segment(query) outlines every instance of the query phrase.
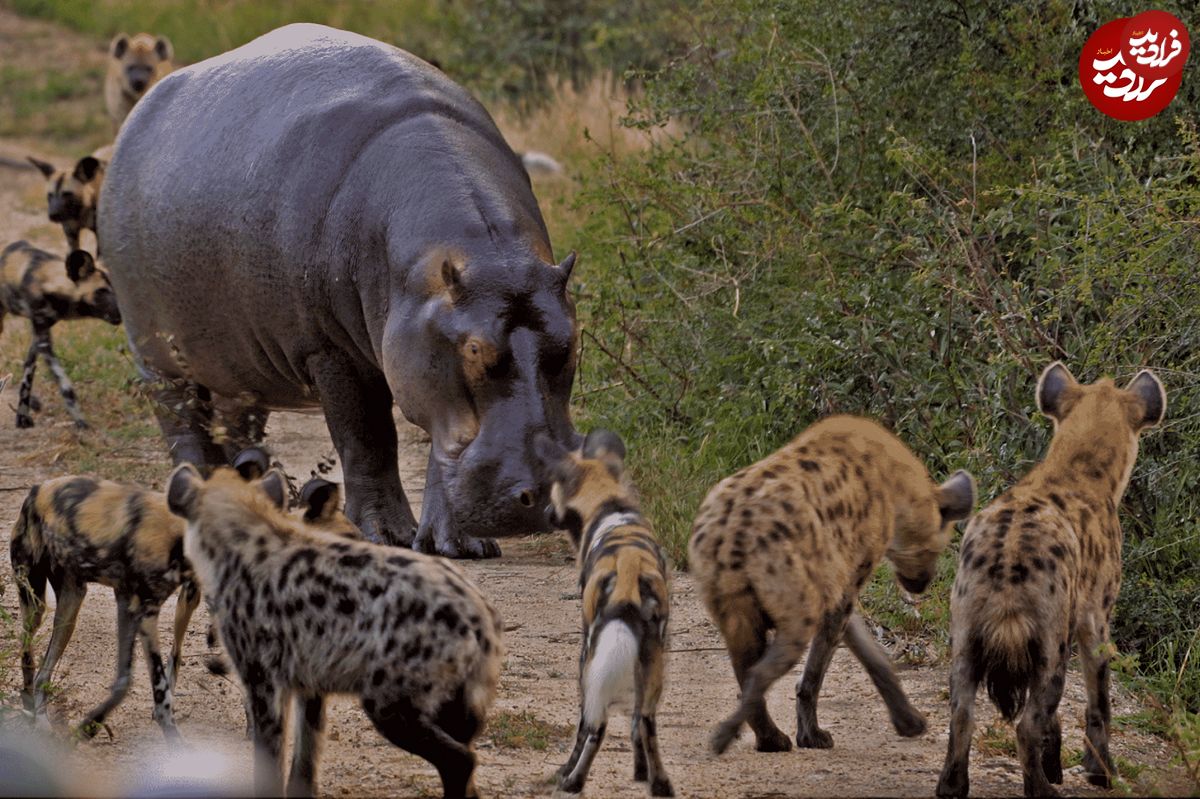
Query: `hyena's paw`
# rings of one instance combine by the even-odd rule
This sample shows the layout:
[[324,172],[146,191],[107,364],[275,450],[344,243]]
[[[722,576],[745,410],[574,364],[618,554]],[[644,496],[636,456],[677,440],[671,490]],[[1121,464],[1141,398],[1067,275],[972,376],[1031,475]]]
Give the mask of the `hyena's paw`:
[[919,712],[914,709],[909,712],[896,715],[892,720],[895,731],[902,737],[916,737],[925,733],[927,729],[927,722],[924,716]]
[[741,725],[734,720],[730,719],[721,723],[713,734],[710,740],[710,748],[714,754],[719,755],[723,753],[737,736]]
[[829,749],[833,747],[833,737],[828,731],[818,728],[814,732],[804,731],[798,731],[796,741],[799,748]]
[[569,794],[578,794],[582,792],[584,781],[582,777],[578,776],[574,777],[568,776],[564,776],[559,779],[558,787],[559,791]]
[[664,776],[655,780],[651,786],[651,796],[658,797],[673,797],[675,794],[672,786],[669,780]]
[[779,729],[776,729],[767,734],[758,737],[756,741],[756,750],[759,752],[786,752],[791,750],[792,746],[791,739]]

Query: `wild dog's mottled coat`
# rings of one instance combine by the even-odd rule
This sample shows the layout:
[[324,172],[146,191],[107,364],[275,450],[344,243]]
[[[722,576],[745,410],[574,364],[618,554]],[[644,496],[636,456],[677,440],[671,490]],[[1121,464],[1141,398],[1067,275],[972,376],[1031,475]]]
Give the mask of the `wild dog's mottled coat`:
[[475,796],[473,743],[495,694],[501,663],[501,621],[496,611],[455,564],[409,551],[355,541],[313,529],[283,513],[282,475],[274,470],[259,482],[247,483],[233,469],[221,468],[206,482],[186,463],[172,475],[167,496],[172,510],[188,519],[185,547],[216,617],[221,639],[250,695],[256,748],[256,780],[260,792],[279,793],[283,725],[288,696],[294,694],[304,707],[288,789],[302,794],[313,791],[326,693],[357,694],[368,717],[390,742],[436,765],[447,797]]
[[[163,496],[136,486],[75,476],[47,481],[31,488],[12,533],[10,554],[17,581],[25,634],[22,648],[23,698],[26,711],[36,716],[46,713],[45,689],[70,638],[89,582],[113,587],[118,608],[116,677],[108,700],[89,713],[79,730],[90,738],[111,711],[124,699],[130,685],[134,642],[140,636],[151,679],[155,704],[154,719],[168,737],[178,737],[173,717],[173,690],[185,629],[200,598],[183,553],[184,524],[169,511]],[[172,659],[168,669],[159,648],[157,621],[162,603],[182,585],[176,610]],[[57,602],[51,639],[39,669],[34,673],[33,636],[43,620],[47,580],[55,592]]]
[[833,745],[829,733],[817,727],[816,704],[824,674],[844,631],[846,643],[868,672],[887,705],[895,729],[900,735],[916,736],[925,730],[925,718],[909,703],[887,657],[853,610],[861,589],[885,554],[891,561],[901,584],[910,591],[923,591],[934,575],[937,557],[949,540],[953,522],[968,515],[974,501],[974,482],[966,472],[958,472],[940,487],[933,483],[924,465],[891,433],[870,420],[837,415],[818,422],[774,454],[718,483],[701,504],[690,543],[689,564],[707,608],[725,639],[742,692],[739,709],[718,728],[713,738],[714,751],[723,752],[745,721],[753,728],[759,751],[786,751],[791,744],[769,716],[763,696],[771,684],[794,666],[812,641],[803,677],[797,687],[798,746],[827,748]]
[[663,688],[669,603],[667,566],[657,542],[630,489],[622,481],[624,445],[614,433],[594,430],[585,440],[581,454],[570,453],[547,437],[538,439],[539,457],[550,475],[553,521],[567,529],[578,550],[583,618],[583,640],[580,658],[580,717],[574,751],[559,771],[561,789],[572,792],[582,790],[593,760],[603,740],[610,702],[634,694],[631,740],[635,761],[634,780],[649,781],[652,796],[673,796],[673,790],[661,760],[657,741],[656,710]]
[[1026,795],[1051,795],[1051,783],[1061,783],[1061,730],[1057,715],[1073,636],[1077,639],[1088,698],[1084,765],[1091,783],[1108,787],[1115,770],[1108,750],[1109,700],[1109,619],[1120,588],[1122,535],[1117,509],[1135,463],[1140,432],[1162,421],[1167,399],[1160,381],[1149,371],[1141,371],[1124,390],[1107,378],[1086,386],[1078,384],[1064,365],[1056,362],[1043,372],[1037,388],[1038,408],[1054,420],[1055,432],[1045,460],[973,519],[963,539],[951,603],[953,660],[950,683],[951,729],[946,761],[936,790],[940,796],[966,796],[969,787],[968,766],[975,696],[981,681],[1005,718],[1021,717],[1016,727]]
[[112,145],[107,145],[77,161],[70,171],[56,169],[53,164],[31,157],[27,159],[46,177],[47,208],[50,221],[61,223],[70,250],[80,249],[80,233],[87,228],[95,236],[100,193],[106,168],[112,152]]
[[120,32],[111,42],[109,49],[109,63],[104,89],[107,112],[113,124],[114,133],[120,130],[121,125],[134,106],[156,82],[173,70],[173,49],[169,40],[163,36],[155,37],[147,33],[140,33],[132,37]]
[[83,428],[87,426],[78,405],[74,389],[53,349],[50,330],[58,321],[82,318],[99,318],[112,324],[119,324],[122,320],[106,269],[97,265],[90,254],[81,250],[72,251],[66,260],[36,248],[22,240],[7,246],[0,254],[0,331],[2,331],[4,315],[10,313],[29,319],[32,327],[32,340],[25,360],[15,424],[20,428],[32,427],[32,387],[39,352],[54,376],[68,410],[78,427]]

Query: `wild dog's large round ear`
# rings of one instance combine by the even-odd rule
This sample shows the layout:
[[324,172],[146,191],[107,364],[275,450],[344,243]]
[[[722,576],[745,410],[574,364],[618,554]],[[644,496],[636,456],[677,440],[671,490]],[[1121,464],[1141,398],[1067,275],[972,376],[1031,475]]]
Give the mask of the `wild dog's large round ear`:
[[1062,419],[1064,408],[1063,400],[1071,389],[1077,386],[1077,382],[1068,369],[1061,362],[1057,361],[1047,367],[1040,376],[1036,391],[1036,397],[1039,410],[1044,414],[1058,420]]
[[77,162],[72,175],[78,180],[84,183],[89,183],[94,179],[99,171],[100,163],[98,159],[90,155],[82,158]]
[[123,33],[118,33],[112,40],[110,44],[110,54],[113,59],[122,59],[128,48],[129,42],[129,38],[127,34]]
[[27,156],[27,159],[44,177],[49,178],[56,171],[54,165],[31,156]]
[[583,444],[583,457],[589,459],[596,459],[601,460],[615,477],[619,477],[623,469],[626,452],[624,443],[616,433],[603,429],[597,429],[588,433]]
[[96,269],[93,256],[86,250],[77,249],[68,254],[65,262],[67,275],[76,284],[87,279],[93,275]]
[[288,488],[287,479],[279,469],[271,469],[259,482],[259,486],[277,507],[283,510],[286,506]]
[[1161,382],[1154,373],[1149,370],[1142,370],[1131,381],[1125,389],[1140,400],[1145,410],[1137,429],[1149,427],[1156,425],[1164,418],[1167,401],[1165,389]]
[[191,518],[203,479],[195,467],[189,463],[182,463],[173,471],[168,480],[167,495],[167,504],[172,513],[183,518]]
[[164,36],[158,36],[155,42],[155,52],[159,59],[163,61],[170,61],[173,57],[173,48],[169,39]]
[[270,468],[270,459],[265,450],[260,447],[254,446],[244,449],[235,456],[232,466],[243,479],[248,481],[262,478]]
[[975,481],[971,474],[964,470],[959,470],[938,488],[937,493],[938,504],[943,523],[955,521],[966,518],[971,515],[976,499],[976,486]]
[[533,452],[535,460],[542,469],[552,469],[562,462],[568,455],[567,448],[547,434],[539,432],[533,439]]
[[303,518],[306,522],[315,522],[329,519],[338,511],[340,502],[340,488],[338,484],[319,478],[313,478],[304,484],[300,493],[300,507],[304,509]]

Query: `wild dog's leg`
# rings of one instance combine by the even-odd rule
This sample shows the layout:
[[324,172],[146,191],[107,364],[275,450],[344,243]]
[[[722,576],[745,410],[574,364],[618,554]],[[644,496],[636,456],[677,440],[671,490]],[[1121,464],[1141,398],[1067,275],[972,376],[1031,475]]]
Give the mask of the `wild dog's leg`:
[[585,629],[579,660],[579,671],[578,690],[580,705],[579,718],[576,739],[572,752],[567,761],[556,771],[560,780],[572,772],[577,764],[587,740],[587,725],[583,714],[584,708],[585,686],[583,680],[583,676],[585,672],[587,652],[587,633]]
[[456,740],[435,723],[421,717],[409,701],[403,698],[382,701],[367,695],[363,700],[364,709],[376,728],[393,744],[428,761],[439,771],[446,799],[469,799],[475,796],[474,782],[475,756],[468,745]]
[[393,397],[385,379],[379,373],[356,369],[344,359],[321,355],[310,360],[309,367],[318,391],[330,433],[343,467],[346,493],[345,512],[370,541],[406,546],[412,544],[417,524],[399,479],[397,460],[398,441],[392,413]]
[[325,698],[320,695],[303,697],[297,694],[295,706],[296,716],[293,758],[287,786],[287,795],[293,797],[305,797],[315,794],[316,777],[325,721]]
[[258,796],[279,796],[283,790],[282,763],[283,729],[285,721],[287,697],[284,690],[269,679],[265,670],[260,664],[250,663],[239,673],[248,696],[252,719],[255,758],[254,771],[255,791]]
[[849,649],[864,667],[887,706],[892,723],[897,733],[905,737],[913,737],[923,734],[927,728],[926,719],[910,702],[894,670],[889,655],[874,639],[862,618],[857,612],[852,612],[844,633],[844,639]]
[[144,654],[150,676],[155,706],[153,716],[155,721],[169,740],[174,740],[180,737],[173,718],[173,693],[171,676],[162,656],[159,641],[158,628],[159,607],[144,607],[139,625],[139,632],[142,642]]
[[1032,700],[1041,702],[1044,709],[1044,730],[1042,746],[1042,767],[1047,780],[1052,784],[1062,784],[1063,776],[1061,757],[1061,727],[1058,715],[1058,708],[1064,688],[1069,655],[1069,637],[1065,631],[1060,641],[1057,657],[1051,658],[1052,676],[1043,695],[1034,695]]
[[31,405],[32,399],[32,388],[35,374],[38,351],[38,335],[35,329],[33,339],[28,350],[23,366],[22,379],[19,388],[19,396],[16,414],[16,427],[21,428],[31,428],[33,424]]
[[57,604],[53,621],[53,630],[47,651],[33,681],[33,709],[35,716],[45,715],[46,711],[46,689],[52,678],[55,667],[73,633],[78,613],[87,591],[86,584],[65,577],[58,585],[54,585]]
[[976,667],[971,661],[965,640],[961,635],[955,637],[952,643],[953,657],[950,673],[950,732],[946,757],[936,790],[937,797],[966,797],[969,789],[969,755],[974,725],[974,705],[979,683],[976,674]]
[[190,620],[200,601],[200,593],[197,583],[191,579],[185,579],[181,584],[176,606],[174,622],[174,636],[170,670],[170,680],[173,688],[177,686],[178,672],[181,661],[183,643]]
[[67,409],[74,421],[77,428],[85,430],[88,426],[78,405],[76,394],[72,384],[61,363],[54,352],[49,330],[48,329],[37,335],[37,343],[39,351],[55,379]]
[[145,378],[154,386],[152,393],[155,414],[167,443],[174,464],[191,463],[206,472],[217,466],[226,464],[223,451],[213,441],[211,436],[212,420],[211,394],[205,387],[182,380],[160,379],[149,373],[144,373]]
[[663,655],[661,643],[656,642],[648,646],[644,646],[639,657],[635,682],[635,722],[640,729],[634,741],[635,759],[635,770],[641,754],[640,762],[648,768],[648,773],[642,778],[649,777],[651,796],[662,797],[674,796],[673,788],[663,765],[657,739],[656,712],[663,688]]
[[[768,623],[760,607],[750,594],[744,594],[712,614],[716,618],[730,655],[732,665],[744,699],[749,669],[763,657],[767,647]],[[779,729],[770,716],[764,700],[759,700],[750,710],[748,722],[755,735],[757,751],[766,752],[790,751],[792,745],[789,737]]]
[[711,747],[714,753],[721,755],[736,736],[742,724],[754,715],[765,700],[765,694],[771,685],[793,667],[804,653],[814,633],[815,624],[802,618],[789,620],[778,625],[775,636],[759,661],[749,668],[743,683],[741,701],[735,713],[719,725],[711,740]]
[[21,659],[23,683],[22,698],[24,708],[30,715],[34,715],[35,707],[34,700],[35,670],[33,650],[34,637],[42,622],[46,608],[45,593],[47,574],[42,565],[33,561],[33,556],[28,551],[26,542],[14,536],[10,550],[22,615],[22,652]]
[[1111,786],[1112,777],[1116,775],[1115,768],[1109,752],[1108,731],[1111,719],[1109,677],[1108,631],[1106,622],[1098,623],[1088,619],[1077,628],[1081,665],[1087,690],[1088,700],[1086,719],[1086,738],[1083,762],[1090,784],[1106,788]]
[[499,557],[501,553],[498,543],[493,539],[471,537],[455,529],[449,514],[449,506],[441,471],[441,465],[431,450],[427,468],[425,490],[423,496],[423,513],[412,548],[427,554],[438,554],[445,557],[477,559]]
[[594,759],[603,741],[606,731],[606,719],[588,721],[581,712],[579,736],[582,746],[577,746],[579,753],[574,759],[574,764],[570,772],[561,776],[559,782],[559,789],[569,793],[577,793],[581,792]]
[[111,711],[123,701],[130,687],[133,654],[139,622],[139,611],[133,607],[136,598],[118,594],[116,598],[117,610],[117,658],[115,679],[108,698],[99,706],[90,712],[78,728],[79,734],[83,739],[90,739],[99,731],[100,725]]

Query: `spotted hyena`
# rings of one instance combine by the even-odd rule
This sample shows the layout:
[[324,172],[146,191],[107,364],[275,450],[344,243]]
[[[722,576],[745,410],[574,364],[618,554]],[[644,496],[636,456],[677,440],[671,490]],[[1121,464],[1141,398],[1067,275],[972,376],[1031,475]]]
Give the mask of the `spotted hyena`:
[[706,606],[725,639],[742,693],[738,710],[719,726],[712,739],[713,750],[723,752],[746,721],[754,731],[759,751],[787,751],[791,743],[769,716],[763,696],[771,685],[793,667],[812,641],[805,669],[796,691],[797,743],[800,747],[831,748],[832,737],[817,725],[816,706],[823,677],[841,637],[866,669],[884,699],[897,733],[906,736],[920,735],[927,727],[923,716],[909,703],[886,655],[854,610],[860,591],[884,555],[893,563],[899,583],[908,591],[922,592],[934,576],[937,558],[949,540],[954,522],[969,515],[975,496],[974,480],[965,472],[958,472],[940,486],[934,484],[924,466],[898,438],[871,420],[840,415],[817,422],[776,453],[718,483],[702,502],[690,542],[689,561]]
[[173,70],[173,48],[167,37],[141,33],[131,37],[121,32],[111,40],[109,51],[109,64],[104,89],[106,107],[115,133],[136,104],[156,82]]
[[582,597],[583,637],[580,658],[580,716],[575,747],[567,763],[559,769],[560,788],[569,792],[580,792],[605,733],[609,705],[633,697],[631,734],[635,781],[648,781],[652,796],[673,796],[673,789],[660,758],[656,729],[656,709],[663,690],[669,602],[667,565],[649,523],[642,514],[630,487],[623,480],[625,448],[618,435],[599,429],[586,436],[581,452],[572,454],[546,436],[537,439],[539,461],[544,463],[551,488],[551,512],[554,524],[567,530],[576,546]]
[[111,159],[112,145],[107,145],[76,162],[72,169],[57,169],[54,165],[31,156],[27,159],[46,177],[47,214],[50,220],[61,225],[70,250],[80,249],[80,235],[83,230],[90,230],[95,236],[100,194],[107,165]]
[[475,796],[473,740],[481,729],[496,690],[501,664],[501,624],[497,612],[456,565],[438,558],[346,538],[312,528],[284,513],[285,479],[277,469],[249,483],[231,468],[218,468],[206,482],[189,463],[173,472],[166,495],[172,511],[188,520],[184,548],[216,618],[220,637],[250,697],[256,753],[256,782],[260,793],[280,793],[283,728],[291,696],[301,705],[288,794],[313,792],[327,693],[357,694],[367,715],[387,740],[435,765],[447,797]]
[[1044,461],[972,520],[964,537],[951,601],[953,661],[950,680],[951,726],[947,757],[937,788],[938,796],[966,796],[969,787],[968,768],[975,696],[981,681],[1006,720],[1015,720],[1026,795],[1053,795],[1052,783],[1062,783],[1061,730],[1056,711],[1063,691],[1072,636],[1077,640],[1088,697],[1084,765],[1091,783],[1108,787],[1114,770],[1108,747],[1109,703],[1109,619],[1120,588],[1122,535],[1117,509],[1135,463],[1140,432],[1162,421],[1167,395],[1155,374],[1142,370],[1123,390],[1106,378],[1089,385],[1079,385],[1064,365],[1056,362],[1043,371],[1035,393],[1039,409],[1054,421],[1054,435]]

